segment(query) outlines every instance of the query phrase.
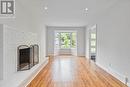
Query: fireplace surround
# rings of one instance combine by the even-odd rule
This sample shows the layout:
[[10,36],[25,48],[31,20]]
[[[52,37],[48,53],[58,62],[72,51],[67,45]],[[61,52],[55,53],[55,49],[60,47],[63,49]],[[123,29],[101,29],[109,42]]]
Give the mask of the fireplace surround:
[[17,71],[22,71],[31,69],[32,67],[39,63],[39,47],[36,43],[35,45],[27,46],[29,45],[20,45],[18,48],[18,56],[17,67]]

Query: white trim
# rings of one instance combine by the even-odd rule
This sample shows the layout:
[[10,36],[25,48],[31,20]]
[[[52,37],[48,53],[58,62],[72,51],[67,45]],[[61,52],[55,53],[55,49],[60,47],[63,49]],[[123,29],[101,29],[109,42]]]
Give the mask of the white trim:
[[65,33],[63,32],[68,33],[73,33],[71,32],[77,33],[77,30],[68,30],[70,29],[66,30],[60,29],[59,30],[55,30],[55,33]]
[[65,28],[86,28],[87,26],[88,25],[78,26],[52,26],[46,25],[47,28],[54,28],[58,29]]
[[107,68],[98,63],[95,64],[98,65],[100,67],[113,76],[117,79],[121,81],[121,82],[125,84],[125,76],[121,74],[115,70],[109,67],[110,68]]
[[127,86],[130,87],[130,83],[128,83]]
[[109,73],[116,78],[125,84],[125,76],[121,74],[115,70],[114,70],[110,68]]

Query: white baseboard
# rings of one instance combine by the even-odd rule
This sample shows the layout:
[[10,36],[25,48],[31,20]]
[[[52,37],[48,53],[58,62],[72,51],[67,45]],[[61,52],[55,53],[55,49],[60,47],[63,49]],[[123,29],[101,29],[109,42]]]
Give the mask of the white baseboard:
[[30,76],[31,77],[27,77],[29,78],[25,80],[18,86],[21,87],[27,87],[29,84],[38,74],[47,64],[48,62],[48,58],[46,58],[40,65]]
[[96,63],[96,64],[107,72],[113,76],[117,79],[121,81],[121,82],[125,84],[125,76],[119,73],[115,70],[109,67],[110,68],[107,68],[98,63]]
[[126,84],[129,86],[127,87],[130,87],[130,83]]
[[95,64],[104,70],[108,72],[108,69],[106,68],[100,64],[96,62],[97,63]]
[[113,76],[119,80],[123,83],[125,84],[126,83],[125,80],[126,76],[125,76],[121,74],[115,70],[111,68],[109,68],[109,73]]

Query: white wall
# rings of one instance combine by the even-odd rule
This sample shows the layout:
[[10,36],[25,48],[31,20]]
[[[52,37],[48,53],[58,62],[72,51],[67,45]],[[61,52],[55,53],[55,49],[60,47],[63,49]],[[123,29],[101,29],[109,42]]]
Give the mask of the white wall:
[[85,50],[86,54],[85,52],[86,56],[85,54],[86,58],[89,58],[89,28],[87,27],[85,31],[85,42],[86,40],[85,47],[86,48]]
[[39,31],[38,35],[39,33],[38,38],[38,39],[40,43],[39,42],[40,50],[40,62],[41,62],[45,59],[46,55],[46,27],[44,25],[42,29],[40,30],[42,31]]
[[77,55],[80,56],[85,56],[85,29],[86,27],[81,28],[83,29],[78,28],[77,31]]
[[[130,1],[128,0],[117,0],[117,2],[113,4],[113,5],[106,9],[96,16],[96,14],[95,13],[95,17],[91,17],[89,21],[90,21],[90,24],[97,24],[97,64],[101,65],[105,69],[113,73],[118,78],[123,81],[124,76],[128,77],[130,81],[130,68],[129,70],[130,62],[130,54],[129,56],[130,48],[130,13],[130,9],[129,11],[130,5]],[[92,19],[95,18],[97,19]]]
[[25,8],[21,1],[22,0],[15,0],[16,2],[15,1],[16,7],[15,17],[13,18],[0,18],[0,24],[5,24],[13,27],[18,30],[22,30],[27,31],[34,32],[37,30],[33,28],[34,26],[32,25],[34,25],[33,21],[34,21],[32,16],[29,12],[31,11],[27,10],[27,8]]
[[47,38],[46,43],[47,45],[46,50],[47,54],[46,52],[47,57],[49,55],[54,55],[54,37],[55,37],[54,33],[54,29],[51,29],[47,27],[47,31],[46,38]]
[[2,30],[3,26],[1,24],[0,27],[0,80],[3,79],[3,28]]
[[85,56],[85,27],[47,27],[47,46],[46,51],[47,49],[47,55],[53,55],[54,53],[54,36],[55,38],[54,33],[56,30],[61,30],[65,31],[68,30],[73,31],[77,31],[77,51],[78,49],[77,53],[79,53],[76,55],[81,56]]

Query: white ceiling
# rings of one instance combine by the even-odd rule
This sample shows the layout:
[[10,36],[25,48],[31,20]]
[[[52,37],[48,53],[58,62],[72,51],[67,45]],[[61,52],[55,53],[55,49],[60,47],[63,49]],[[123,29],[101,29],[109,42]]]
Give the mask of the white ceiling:
[[[100,15],[100,13],[104,11],[114,5],[118,0],[20,0],[20,1],[29,11],[34,17],[36,21],[38,21],[42,19],[46,25],[57,26],[68,26],[66,25],[82,26],[87,25],[87,22],[88,24],[90,18],[94,17],[94,15]],[[88,8],[88,14],[85,14],[85,8]],[[44,6],[47,6],[48,8],[48,10],[46,11],[44,10]]]

